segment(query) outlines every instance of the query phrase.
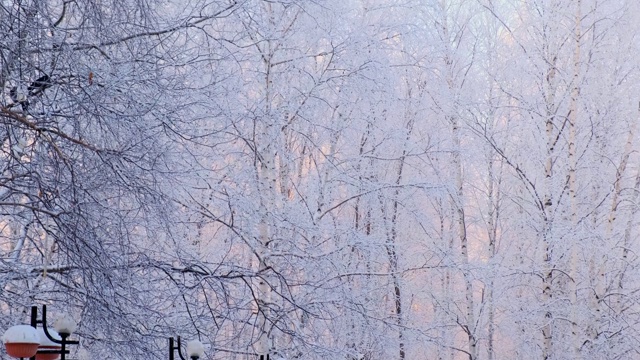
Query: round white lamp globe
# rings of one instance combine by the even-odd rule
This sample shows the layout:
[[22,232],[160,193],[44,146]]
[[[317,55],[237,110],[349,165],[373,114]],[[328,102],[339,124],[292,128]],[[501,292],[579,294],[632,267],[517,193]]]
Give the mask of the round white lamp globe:
[[202,343],[198,340],[192,340],[187,343],[187,354],[189,358],[200,358],[204,356],[204,347]]

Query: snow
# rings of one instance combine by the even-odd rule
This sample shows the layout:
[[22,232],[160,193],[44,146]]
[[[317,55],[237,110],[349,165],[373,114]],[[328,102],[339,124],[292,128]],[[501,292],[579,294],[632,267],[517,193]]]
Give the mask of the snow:
[[21,343],[40,344],[40,338],[37,330],[29,325],[16,325],[6,330],[2,338],[3,343]]
[[74,332],[77,328],[77,324],[73,318],[71,316],[67,315],[61,315],[54,323],[54,327],[58,333],[63,333],[70,334]]
[[187,343],[187,353],[189,357],[195,356],[202,357],[204,354],[204,347],[202,343],[200,341],[196,340],[192,340]]
[[[43,328],[38,328],[37,330],[39,337],[41,346],[54,347],[59,347],[60,345],[50,340],[46,335]],[[54,339],[61,340],[61,338],[58,333],[54,330],[48,330],[49,333]]]

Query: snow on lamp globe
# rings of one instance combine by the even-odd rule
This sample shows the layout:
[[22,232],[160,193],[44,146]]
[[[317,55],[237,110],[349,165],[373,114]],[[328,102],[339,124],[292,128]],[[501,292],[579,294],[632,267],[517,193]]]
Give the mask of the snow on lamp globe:
[[187,343],[187,356],[191,359],[196,360],[204,356],[204,347],[202,343],[198,340],[192,340]]
[[77,324],[71,316],[67,315],[63,315],[59,317],[53,324],[55,329],[62,338],[69,337],[77,328]]

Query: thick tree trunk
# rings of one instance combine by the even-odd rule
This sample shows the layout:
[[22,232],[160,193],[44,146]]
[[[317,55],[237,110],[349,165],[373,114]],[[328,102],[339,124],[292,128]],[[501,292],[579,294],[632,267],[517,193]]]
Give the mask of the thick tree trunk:
[[[259,176],[261,189],[261,219],[258,225],[258,234],[260,242],[260,246],[257,252],[259,256],[256,272],[265,274],[270,266],[269,261],[271,242],[271,233],[268,215],[274,204],[277,188],[277,175],[275,145],[276,139],[270,138],[276,136],[276,125],[272,117],[273,85],[272,72],[273,66],[271,61],[274,52],[272,41],[266,41],[264,48],[260,48],[264,67],[265,115],[264,133],[267,137],[263,141],[262,147],[259,155],[261,156]],[[267,354],[273,345],[272,335],[269,328],[271,299],[271,288],[264,276],[258,278],[257,304],[259,321],[261,326],[257,346],[258,354]],[[273,11],[270,3],[267,3],[265,9],[270,16],[270,24],[273,25]]]

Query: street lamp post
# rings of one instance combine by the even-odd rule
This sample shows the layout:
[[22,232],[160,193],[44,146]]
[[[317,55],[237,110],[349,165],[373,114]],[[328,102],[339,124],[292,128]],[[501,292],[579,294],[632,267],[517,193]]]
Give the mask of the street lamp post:
[[181,339],[179,335],[177,338],[177,342],[175,342],[173,337],[169,337],[169,360],[175,360],[175,354],[176,350],[181,360],[197,360],[204,356],[204,347],[202,343],[198,340],[192,340],[187,343],[186,349],[188,358],[185,358],[182,353],[181,346]]
[[30,358],[32,360],[39,360],[38,354],[60,354],[60,360],[65,360],[67,354],[69,354],[69,350],[66,349],[67,345],[78,345],[80,341],[67,339],[76,329],[77,325],[71,317],[67,315],[63,315],[56,320],[53,325],[60,338],[56,338],[49,330],[47,324],[47,320],[46,305],[42,305],[42,318],[38,319],[37,314],[38,310],[37,306],[32,306],[31,317],[31,326],[35,328],[40,324],[47,339],[53,343],[60,345],[60,349],[39,349],[36,355]]
[[[38,320],[38,310],[37,306],[33,306],[31,310],[31,319],[30,326],[26,325],[19,325],[9,328],[5,333],[3,337],[7,352],[10,356],[22,359],[27,358],[34,360],[56,360],[59,355],[61,360],[65,360],[66,356],[69,352],[66,345],[78,345],[79,341],[67,339],[77,327],[73,319],[67,316],[60,317],[54,324],[55,331],[49,329],[47,324],[46,305],[42,305],[42,318]],[[37,327],[41,324],[41,328]]]

